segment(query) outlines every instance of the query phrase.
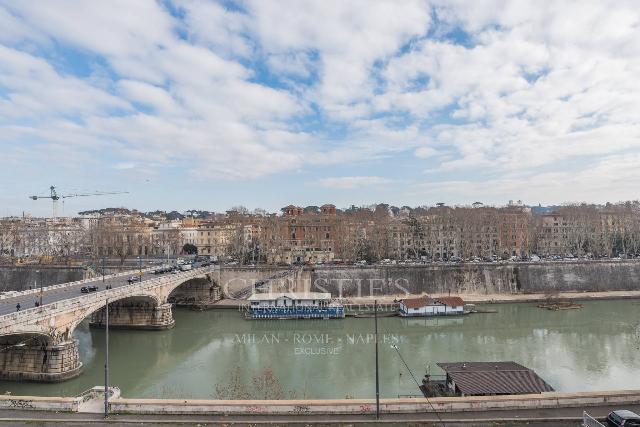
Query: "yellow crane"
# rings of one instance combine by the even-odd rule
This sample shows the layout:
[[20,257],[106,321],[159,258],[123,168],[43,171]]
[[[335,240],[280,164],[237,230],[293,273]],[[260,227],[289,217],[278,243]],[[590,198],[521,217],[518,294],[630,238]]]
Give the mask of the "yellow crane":
[[97,191],[92,193],[76,193],[72,194],[60,195],[56,192],[56,186],[50,186],[50,194],[47,196],[29,196],[29,198],[33,200],[44,199],[52,199],[52,216],[55,221],[56,216],[57,204],[58,200],[62,199],[64,205],[64,199],[68,198],[77,197],[97,196],[119,194],[128,194],[127,191],[101,192]]

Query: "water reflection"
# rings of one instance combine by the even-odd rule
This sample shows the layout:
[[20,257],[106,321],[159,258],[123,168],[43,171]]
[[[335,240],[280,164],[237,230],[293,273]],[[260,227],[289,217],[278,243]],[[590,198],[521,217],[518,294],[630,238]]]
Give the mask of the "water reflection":
[[[225,384],[237,368],[243,382],[250,385],[252,378],[267,369],[271,369],[283,388],[297,397],[374,397],[373,319],[258,321],[246,321],[236,311],[195,312],[175,309],[176,328],[168,331],[111,331],[111,379],[128,397],[180,397],[215,398],[216,385]],[[513,360],[533,369],[555,388],[564,391],[636,388],[640,385],[640,305],[635,300],[589,302],[582,310],[550,311],[539,309],[533,304],[492,305],[499,313],[447,318],[379,318],[380,340],[381,392],[386,397],[416,394],[415,386],[391,345],[396,343],[416,376],[421,377],[427,369],[433,374],[440,373],[435,363],[443,361]],[[79,378],[60,384],[41,384],[0,382],[0,391],[10,390],[13,394],[72,395],[103,382],[104,331],[90,329],[84,323],[76,331],[85,370]]]

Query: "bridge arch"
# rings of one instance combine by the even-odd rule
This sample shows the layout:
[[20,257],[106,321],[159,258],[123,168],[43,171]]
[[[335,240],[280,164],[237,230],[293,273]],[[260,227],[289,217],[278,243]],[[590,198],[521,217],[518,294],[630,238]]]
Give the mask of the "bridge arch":
[[[133,295],[127,295],[115,298],[109,301],[109,317],[110,327],[117,328],[144,329],[156,329],[151,327],[146,328],[152,324],[153,315],[163,303],[156,294],[135,294]],[[91,320],[91,326],[100,327],[104,326],[106,318],[106,302],[101,302],[88,307],[85,312],[80,315],[75,317],[71,323],[65,328],[65,334],[67,338],[71,338],[78,325],[88,318]]]
[[188,306],[200,305],[214,302],[220,299],[220,290],[215,280],[208,275],[204,275],[200,277],[193,278],[173,284],[167,287],[166,291],[168,303],[179,305]]
[[[70,294],[68,298],[40,306],[0,316],[0,343],[5,343],[5,352],[0,344],[0,379],[41,381],[46,382],[64,381],[80,374],[83,366],[78,353],[78,341],[73,335],[79,324],[88,317],[95,326],[101,326],[105,323],[106,305],[107,297],[109,301],[109,327],[119,328],[160,330],[173,327],[175,323],[173,318],[171,304],[167,302],[168,297],[175,288],[188,287],[194,278],[204,278],[206,283],[214,283],[206,273],[213,269],[199,269],[174,275],[165,276],[89,294],[77,295]],[[207,295],[210,287],[205,287]]]
[[52,341],[52,337],[48,334],[41,331],[24,331],[0,336],[0,353],[4,352],[11,347],[21,346],[34,343],[37,345],[49,345]]

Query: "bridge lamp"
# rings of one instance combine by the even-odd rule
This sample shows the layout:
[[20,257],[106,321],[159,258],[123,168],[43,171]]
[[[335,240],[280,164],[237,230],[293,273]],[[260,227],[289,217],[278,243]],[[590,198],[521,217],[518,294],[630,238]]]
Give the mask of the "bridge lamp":
[[42,306],[43,298],[43,283],[42,278],[40,274],[40,270],[36,270],[36,281],[39,279],[40,284],[40,288],[39,305]]

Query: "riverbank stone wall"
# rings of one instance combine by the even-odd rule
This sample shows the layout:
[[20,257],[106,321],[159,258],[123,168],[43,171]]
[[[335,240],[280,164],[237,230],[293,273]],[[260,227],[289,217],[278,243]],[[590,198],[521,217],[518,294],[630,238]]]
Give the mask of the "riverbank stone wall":
[[44,287],[52,285],[76,281],[81,280],[88,277],[89,271],[85,268],[81,266],[42,266],[27,265],[23,266],[0,266],[0,292],[13,291],[21,291],[30,289],[36,287],[40,287],[41,283]]
[[445,294],[449,292],[457,294],[509,294],[610,291],[615,290],[627,291],[632,290],[640,290],[640,261],[590,261],[592,262],[540,263],[514,263],[508,264],[488,263],[445,265],[385,266],[318,268],[312,270],[309,291],[329,292],[335,297],[346,297],[432,293]]

